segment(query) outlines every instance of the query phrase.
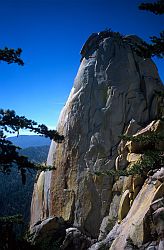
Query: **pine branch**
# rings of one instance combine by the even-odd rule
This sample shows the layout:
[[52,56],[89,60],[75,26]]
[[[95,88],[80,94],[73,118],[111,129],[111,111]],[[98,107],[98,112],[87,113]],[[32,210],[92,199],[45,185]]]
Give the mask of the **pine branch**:
[[60,143],[64,140],[64,136],[59,134],[56,130],[49,130],[46,125],[42,124],[37,124],[37,122],[28,119],[24,116],[17,116],[14,110],[9,110],[0,109],[0,127],[6,132],[13,133],[17,132],[19,135],[19,130],[22,129],[27,129],[31,131],[49,138],[52,139],[57,142]]
[[152,12],[157,15],[159,15],[164,14],[164,2],[163,0],[159,0],[159,1],[152,3],[142,3],[139,5],[139,9],[142,10],[144,10]]
[[22,54],[22,49],[20,48],[16,49],[18,50],[12,49],[8,49],[6,46],[4,49],[0,49],[0,61],[4,61],[8,63],[9,64],[13,63],[17,63],[19,65],[23,66],[24,64],[23,60],[20,58],[21,52]]
[[26,182],[26,169],[32,169],[44,171],[50,170],[54,170],[56,168],[54,167],[41,164],[37,164],[30,161],[29,161],[27,157],[19,154],[19,150],[20,148],[16,146],[11,142],[8,140],[4,134],[4,131],[12,133],[17,132],[19,135],[19,130],[24,128],[43,136],[48,137],[59,143],[60,143],[64,140],[64,136],[59,134],[56,130],[50,130],[44,125],[38,125],[35,121],[27,119],[25,116],[20,116],[16,115],[15,111],[11,110],[5,110],[1,109],[0,112],[0,172],[4,173],[5,174],[9,174],[14,164],[16,164],[21,175],[22,179],[22,183],[25,184]]

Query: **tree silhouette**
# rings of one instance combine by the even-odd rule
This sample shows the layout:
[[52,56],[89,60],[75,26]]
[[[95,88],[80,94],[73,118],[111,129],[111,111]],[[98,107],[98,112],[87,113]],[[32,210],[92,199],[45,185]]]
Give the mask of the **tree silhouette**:
[[9,64],[13,63],[17,63],[19,65],[23,66],[24,64],[23,60],[20,58],[21,52],[22,54],[22,49],[20,48],[16,49],[18,50],[12,49],[8,49],[6,46],[4,49],[0,49],[0,61],[4,61],[8,63]]
[[163,0],[159,0],[159,1],[152,3],[142,3],[139,5],[139,9],[142,10],[150,11],[157,15],[159,15],[164,14],[164,2]]
[[[19,154],[19,150],[20,148],[16,146],[11,142],[7,138],[6,140],[5,132],[12,133],[18,132],[17,133],[19,136],[19,129],[27,129],[36,133],[43,136],[48,137],[58,143],[60,143],[64,140],[64,136],[59,134],[56,130],[49,130],[46,125],[42,124],[38,124],[35,121],[28,119],[24,116],[18,116],[14,110],[9,110],[0,109],[0,172],[10,174],[13,164],[17,164],[18,170],[21,174],[22,178],[22,183],[25,184],[26,180],[26,169],[32,169],[41,170],[45,171],[54,169],[54,167],[34,163],[28,160],[28,158]],[[19,65],[23,66],[24,64],[23,60],[20,57],[22,50],[20,49],[17,50],[5,48],[0,50],[0,61],[8,62],[8,64],[12,63],[16,63]]]
[[[164,56],[164,31],[161,31],[158,38],[157,36],[152,36],[150,37],[151,43],[142,42],[144,43],[141,45],[137,45],[136,48],[136,52],[140,55],[146,58],[148,57],[156,56],[160,58],[163,58]],[[152,3],[142,3],[139,5],[139,9],[142,10],[149,11],[157,15],[161,15],[164,14],[164,2],[163,0],[159,0],[159,1]]]

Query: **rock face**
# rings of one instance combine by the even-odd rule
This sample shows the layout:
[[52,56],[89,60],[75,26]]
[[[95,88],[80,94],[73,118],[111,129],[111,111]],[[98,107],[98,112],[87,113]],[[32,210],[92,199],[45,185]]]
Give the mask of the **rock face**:
[[51,244],[55,242],[55,240],[61,241],[61,239],[64,239],[66,235],[66,226],[64,220],[60,217],[49,217],[49,218],[39,222],[32,227],[31,228],[31,239],[30,239],[32,243],[37,244],[46,240],[46,241],[50,240],[51,241],[46,243],[48,244],[52,243]]
[[[83,48],[83,58],[68,100],[61,113],[57,128],[59,132],[65,136],[64,143],[56,145],[53,141],[50,150],[48,160],[48,164],[54,164],[56,170],[50,173],[46,172],[41,174],[35,186],[31,208],[31,225],[42,219],[52,216],[62,216],[64,220],[69,221],[83,232],[92,237],[97,237],[99,233],[99,229],[103,218],[109,214],[110,206],[112,199],[112,194],[113,178],[108,176],[95,176],[94,172],[113,169],[115,166],[115,160],[118,155],[117,148],[120,141],[119,135],[123,134],[128,127],[129,123],[135,121],[136,126],[133,127],[133,134],[137,131],[138,127],[143,127],[150,121],[157,118],[162,109],[162,104],[161,99],[156,93],[163,89],[155,64],[149,59],[145,59],[136,55],[128,44],[123,40],[128,39],[132,42],[140,42],[140,39],[135,36],[129,36],[124,39],[118,34],[109,35],[97,40],[95,46],[95,36],[89,40],[89,49],[86,49],[87,43],[85,45],[85,51]],[[84,52],[87,51],[87,56]]]
[[[109,249],[112,250],[128,249],[130,250],[141,249],[164,249],[160,246],[163,246],[164,240],[164,219],[163,215],[164,211],[164,186],[162,182],[158,188],[154,185],[157,180],[157,176],[160,174],[156,172],[156,175],[149,179],[149,182],[146,180],[140,191],[138,195],[135,199],[132,205],[128,214],[120,224],[116,224],[107,236],[102,240],[93,245],[88,249],[93,250]],[[156,248],[151,248],[153,246]]]
[[[125,143],[120,152],[121,153],[126,149],[128,150],[125,157],[129,158],[129,154],[131,151],[135,151],[135,156],[130,158],[126,171],[130,167],[141,171],[128,176],[121,176],[115,182],[112,189],[113,197],[110,207],[109,216],[104,218],[108,218],[105,222],[103,219],[100,229],[100,234],[97,243],[91,246],[89,249],[94,250],[99,250],[104,249],[111,250],[130,249],[128,250],[143,249],[163,249],[164,239],[164,166],[164,155],[162,150],[156,148],[156,141],[161,143],[164,139],[164,121],[157,120],[152,122],[147,126],[135,134],[132,138],[140,138],[140,140],[132,144],[133,140]],[[138,162],[138,157],[142,151],[143,155],[148,157],[146,162],[142,157]],[[115,205],[117,215],[115,215],[111,209],[114,203]],[[149,140],[141,140],[141,136],[142,135],[144,139],[146,135],[149,135]],[[155,131],[158,131],[158,138],[154,139],[154,135]],[[152,143],[150,149],[150,138]],[[128,146],[133,144],[133,148]],[[153,161],[153,159],[153,153],[155,157]],[[137,160],[134,162],[134,158]],[[109,226],[111,230],[108,230]],[[118,197],[116,201],[116,196]],[[137,150],[138,154],[136,154]],[[144,145],[144,152],[143,150]]]

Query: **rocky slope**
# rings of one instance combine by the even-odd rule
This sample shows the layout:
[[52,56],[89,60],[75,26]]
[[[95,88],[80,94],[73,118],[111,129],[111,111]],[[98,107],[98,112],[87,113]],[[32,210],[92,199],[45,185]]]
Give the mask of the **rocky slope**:
[[162,98],[159,93],[164,90],[156,67],[151,59],[145,59],[137,56],[129,44],[140,43],[141,41],[138,37],[134,36],[121,37],[118,33],[106,32],[101,32],[98,34],[93,34],[85,44],[82,50],[82,60],[74,84],[67,102],[60,115],[58,126],[58,131],[64,135],[65,139],[64,143],[57,145],[53,141],[49,153],[48,164],[54,164],[57,169],[53,172],[41,173],[34,188],[32,204],[31,205],[31,227],[39,221],[52,216],[60,216],[87,235],[94,238],[100,237],[100,241],[104,236],[99,235],[100,226],[107,216],[111,216],[111,224],[108,231],[112,229],[117,219],[117,212],[119,208],[120,197],[113,194],[113,187],[116,181],[114,177],[105,175],[99,176],[95,176],[95,171],[100,171],[115,169],[124,169],[127,161],[122,152],[119,156],[118,146],[120,142],[120,135],[127,131],[130,136],[147,125],[152,120],[162,116],[163,108]]
[[164,194],[164,121],[153,121],[145,128],[136,133],[133,138],[142,138],[146,136],[152,139],[154,132],[159,135],[160,134],[162,139],[157,139],[155,143],[150,143],[150,141],[129,141],[124,146],[120,144],[121,149],[120,153],[124,153],[123,159],[126,160],[126,169],[131,169],[138,166],[135,170],[133,175],[117,177],[112,189],[113,198],[111,204],[109,214],[104,219],[100,228],[99,241],[90,248],[91,250],[106,249],[114,250],[125,249],[158,249],[162,250],[164,247]]

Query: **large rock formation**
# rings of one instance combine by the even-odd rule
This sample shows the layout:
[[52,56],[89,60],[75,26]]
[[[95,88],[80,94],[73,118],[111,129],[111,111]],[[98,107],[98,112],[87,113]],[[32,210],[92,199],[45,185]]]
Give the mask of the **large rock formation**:
[[[164,121],[157,120],[152,122],[147,126],[135,134],[132,138],[141,139],[136,141],[130,141],[121,148],[121,153],[126,150],[126,155],[124,154],[128,161],[126,170],[131,169],[135,169],[134,175],[124,176],[117,178],[113,186],[112,193],[113,191],[113,198],[110,207],[109,215],[105,217],[100,228],[100,234],[97,243],[91,246],[90,250],[119,250],[125,249],[129,250],[144,249],[156,249],[161,250],[164,246],[164,168]],[[112,204],[114,204],[116,209],[115,210],[115,214],[112,209]],[[148,139],[149,140],[142,140],[141,136]],[[156,135],[156,140],[154,136],[154,135]],[[159,148],[159,144],[162,146]]]
[[35,184],[31,209],[31,225],[44,218],[51,216],[62,216],[64,220],[69,221],[89,236],[97,237],[99,233],[99,229],[103,218],[109,214],[110,206],[112,199],[113,178],[109,176],[95,176],[94,172],[97,171],[109,170],[114,168],[115,160],[118,155],[117,148],[120,141],[119,136],[124,133],[130,122],[135,124],[132,129],[134,134],[140,128],[146,125],[150,121],[157,118],[162,113],[161,98],[158,94],[163,88],[156,66],[151,59],[145,59],[136,55],[127,41],[134,43],[141,43],[140,39],[135,36],[122,37],[117,33],[104,34],[100,33],[89,38],[82,50],[82,61],[79,69],[72,89],[66,104],[63,109],[60,116],[57,128],[59,132],[65,136],[65,141],[61,144],[56,144],[52,141],[48,159],[48,164],[53,164],[57,169],[52,172],[41,173],[36,184]]

